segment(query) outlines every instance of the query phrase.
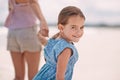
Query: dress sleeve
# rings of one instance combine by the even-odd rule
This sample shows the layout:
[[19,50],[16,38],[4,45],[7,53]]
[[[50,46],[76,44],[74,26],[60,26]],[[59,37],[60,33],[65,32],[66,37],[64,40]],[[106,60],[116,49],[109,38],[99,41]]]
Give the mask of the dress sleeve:
[[65,48],[70,48],[72,51],[72,55],[73,53],[73,49],[72,44],[70,44],[64,41],[61,41],[55,45],[54,48],[54,55],[57,62],[58,57]]

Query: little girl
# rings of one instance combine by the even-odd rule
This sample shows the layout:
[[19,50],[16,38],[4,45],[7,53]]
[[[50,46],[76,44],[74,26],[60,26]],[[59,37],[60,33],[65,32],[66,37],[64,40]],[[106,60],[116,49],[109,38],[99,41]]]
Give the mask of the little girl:
[[58,25],[59,33],[58,33],[51,38],[47,41],[41,34],[39,34],[39,38],[42,40],[42,44],[46,45],[45,46],[44,51],[44,55],[46,62],[43,66],[39,72],[34,78],[33,80],[71,80],[72,78],[74,65],[78,59],[78,53],[73,43],[74,42],[78,42],[81,37],[82,37],[83,33],[85,17],[81,10],[78,8],[73,6],[70,6],[63,8],[59,15],[58,20]]

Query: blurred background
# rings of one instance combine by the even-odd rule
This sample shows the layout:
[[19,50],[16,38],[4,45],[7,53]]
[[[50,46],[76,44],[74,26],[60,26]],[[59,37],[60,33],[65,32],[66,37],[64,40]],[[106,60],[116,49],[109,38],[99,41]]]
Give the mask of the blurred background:
[[[46,17],[48,23],[51,24],[56,24],[57,20],[57,18],[58,14],[63,7],[71,5],[79,7],[83,12],[85,14],[86,18],[86,25],[109,25],[107,26],[115,25],[119,25],[120,23],[120,4],[119,6],[120,0],[38,0],[39,2],[45,17]],[[8,8],[7,10],[8,6],[8,0],[0,0],[0,16],[1,14],[0,21],[1,25],[4,22],[6,17],[8,13]]]
[[[120,0],[39,0],[39,3],[41,7],[43,13],[48,23],[50,31],[50,36],[52,36],[56,31],[57,33],[56,23],[57,25],[57,17],[61,9],[66,6],[74,6],[78,7],[82,10],[86,17],[85,27],[85,31],[84,36],[83,36],[78,44],[75,44],[79,52],[79,55],[80,57],[75,67],[73,78],[73,80],[120,80],[120,4],[119,6]],[[7,27],[6,29],[3,25],[6,18],[8,14],[8,0],[0,0],[0,80],[12,80],[14,76],[14,72],[12,62],[9,53],[6,49],[7,31]],[[41,61],[42,65],[41,63],[40,68],[44,63],[43,58]]]

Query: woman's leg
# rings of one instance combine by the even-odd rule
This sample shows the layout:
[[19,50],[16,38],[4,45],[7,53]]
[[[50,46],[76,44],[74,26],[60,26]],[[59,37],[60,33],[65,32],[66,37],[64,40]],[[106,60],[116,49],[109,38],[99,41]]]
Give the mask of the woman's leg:
[[12,52],[11,50],[11,56],[14,67],[15,73],[15,79],[13,80],[24,80],[25,74],[25,67],[24,54],[23,54],[19,52]]
[[40,52],[25,52],[25,58],[27,62],[28,68],[28,76],[29,80],[32,80],[35,75],[37,74],[39,66],[40,58]]

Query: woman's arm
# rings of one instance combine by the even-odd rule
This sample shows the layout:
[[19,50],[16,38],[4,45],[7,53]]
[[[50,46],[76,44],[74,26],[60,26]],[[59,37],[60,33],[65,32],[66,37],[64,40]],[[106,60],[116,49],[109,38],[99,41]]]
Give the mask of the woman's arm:
[[64,77],[65,79],[65,74],[67,67],[68,62],[70,57],[72,54],[72,52],[70,48],[65,48],[62,52],[58,57],[57,68],[56,76],[56,80],[65,80]]
[[38,0],[29,0],[32,8],[35,14],[39,20],[40,22],[40,26],[41,34],[46,37],[47,37],[49,32],[48,28],[47,23],[42,13],[41,9],[39,5]]

